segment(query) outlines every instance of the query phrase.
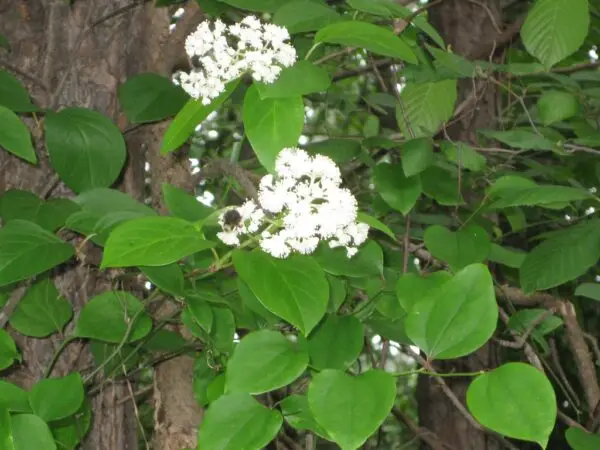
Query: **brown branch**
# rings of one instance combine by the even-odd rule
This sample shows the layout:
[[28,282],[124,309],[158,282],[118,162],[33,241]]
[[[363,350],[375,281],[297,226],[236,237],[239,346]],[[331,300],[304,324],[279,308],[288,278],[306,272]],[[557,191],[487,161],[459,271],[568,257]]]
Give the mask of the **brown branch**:
[[210,179],[225,176],[231,176],[237,181],[250,197],[256,200],[257,196],[257,190],[256,185],[260,181],[260,177],[236,164],[224,159],[216,159],[210,161],[206,166],[202,168],[200,172],[195,176],[194,181],[197,184],[206,179]]
[[397,407],[393,407],[392,413],[397,420],[402,423],[414,434],[416,438],[424,442],[433,450],[445,450],[449,447],[441,442],[439,438],[431,431],[421,427],[410,418],[410,417]]
[[[526,357],[531,364],[539,370],[545,374],[545,371],[541,362],[535,351],[531,345],[526,341],[527,337],[521,336],[513,329],[508,328],[509,333],[514,336],[516,340],[523,338],[523,343],[522,347]],[[503,308],[499,307],[499,315],[504,324],[508,325],[509,321],[509,317]]]

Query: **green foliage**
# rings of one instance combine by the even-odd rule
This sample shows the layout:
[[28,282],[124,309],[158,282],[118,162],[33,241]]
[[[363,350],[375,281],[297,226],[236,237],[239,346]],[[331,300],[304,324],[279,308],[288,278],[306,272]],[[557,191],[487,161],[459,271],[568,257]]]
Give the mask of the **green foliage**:
[[273,23],[285,27],[289,30],[290,34],[303,33],[311,31],[316,31],[330,24],[340,21],[341,17],[332,9],[314,0],[294,0],[284,2],[275,12],[273,16]]
[[567,92],[557,91],[545,91],[538,101],[537,107],[540,118],[543,124],[547,126],[557,122],[571,118],[577,114],[579,107],[578,101],[574,95]]
[[367,243],[359,249],[358,253],[351,259],[348,258],[345,250],[339,248],[335,249],[331,249],[322,245],[314,255],[316,260],[326,273],[338,276],[343,276],[355,278],[360,278],[370,276],[380,276],[383,271],[383,253],[381,248],[376,242],[372,241]]
[[402,166],[405,176],[409,178],[420,173],[429,167],[433,161],[433,141],[429,138],[416,138],[408,141],[404,143],[401,150]]
[[[273,83],[269,84],[257,83],[256,87],[259,93],[260,99],[273,98],[296,97],[314,93],[326,91],[331,84],[331,79],[326,70],[305,60],[301,60],[291,67],[283,69],[278,79]],[[317,3],[309,2],[313,5],[318,5]],[[248,108],[252,108],[252,104],[249,104]]]
[[72,415],[79,410],[84,400],[84,395],[83,382],[79,373],[74,372],[64,377],[56,378],[44,379],[35,384],[31,389],[30,394],[30,404],[33,412],[47,422],[63,419]]
[[440,225],[434,225],[427,228],[424,235],[425,244],[427,248],[433,256],[447,263],[453,271],[458,271],[470,264],[485,261],[490,253],[490,241],[487,232],[479,226],[470,225],[455,232],[453,232]]
[[17,412],[28,413],[32,411],[29,403],[29,394],[21,388],[11,383],[0,380],[0,407],[12,412]]
[[0,370],[4,369],[11,366],[15,360],[20,360],[20,356],[15,343],[11,336],[4,330],[0,328]]
[[399,211],[406,216],[415,205],[422,192],[421,179],[417,176],[406,177],[402,167],[397,164],[379,164],[373,170],[373,180],[377,190],[387,204]]
[[364,334],[363,327],[359,320],[353,316],[344,316],[330,315],[312,332],[308,339],[307,347],[312,367],[318,370],[331,369],[338,369],[342,370],[347,368],[357,359],[360,354],[364,344]]
[[30,134],[26,125],[20,120],[18,116],[9,109],[0,104],[0,120],[4,125],[0,131],[0,146],[9,152],[33,164],[37,163],[37,157],[33,147]]
[[600,444],[600,435],[588,433],[584,431],[577,428],[569,428],[566,433],[566,438],[568,443],[573,450],[592,450],[597,448]]
[[593,283],[584,283],[576,287],[575,295],[585,297],[594,300],[600,301],[600,285]]
[[[31,101],[28,92],[18,80],[8,72],[4,70],[0,70],[0,105],[16,113],[31,112],[37,111],[38,109]],[[0,48],[2,45],[0,36],[0,38]]]
[[[58,450],[52,435],[51,431],[46,423],[39,416],[31,414],[19,414],[10,416],[11,439],[14,446],[14,450],[26,450],[30,449],[49,450]],[[10,446],[8,449],[12,450]]]

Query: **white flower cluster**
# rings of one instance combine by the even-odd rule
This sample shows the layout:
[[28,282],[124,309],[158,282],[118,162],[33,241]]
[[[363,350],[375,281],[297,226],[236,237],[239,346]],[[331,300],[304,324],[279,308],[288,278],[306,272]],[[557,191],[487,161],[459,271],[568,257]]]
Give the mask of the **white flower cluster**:
[[260,182],[258,197],[258,205],[250,199],[237,209],[228,211],[221,215],[219,222],[224,230],[217,235],[226,245],[240,245],[240,235],[251,235],[260,233],[259,244],[262,250],[278,258],[285,258],[294,252],[310,254],[315,251],[320,241],[328,241],[330,248],[345,247],[348,258],[357,253],[357,247],[366,241],[369,228],[367,224],[357,222],[357,202],[349,190],[340,187],[342,179],[339,169],[331,159],[322,155],[311,156],[305,151],[295,148],[286,148],[279,153],[275,166],[275,175],[265,175]]
[[248,71],[254,80],[266,83],[272,83],[277,79],[283,67],[292,66],[296,60],[296,52],[293,46],[286,42],[290,37],[287,29],[273,24],[263,24],[256,17],[247,16],[241,22],[228,26],[218,19],[213,23],[206,21],[201,23],[195,31],[186,38],[185,48],[193,67],[191,72],[177,72],[174,77],[174,82],[182,87],[191,97],[202,100],[202,104],[208,104],[223,92],[226,84]]

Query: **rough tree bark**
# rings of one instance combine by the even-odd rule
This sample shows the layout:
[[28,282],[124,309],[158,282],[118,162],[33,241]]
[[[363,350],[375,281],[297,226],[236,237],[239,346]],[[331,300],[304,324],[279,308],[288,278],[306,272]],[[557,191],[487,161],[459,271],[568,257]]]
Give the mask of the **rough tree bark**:
[[[454,52],[467,57],[472,57],[481,51],[482,46],[499,36],[502,19],[499,0],[447,0],[430,9],[430,20]],[[473,427],[452,403],[448,396],[442,391],[438,383],[430,377],[419,378],[417,389],[420,425],[436,433],[442,442],[457,450],[498,450],[502,447],[496,438]],[[476,129],[495,127],[496,111],[496,92],[491,85],[483,86],[476,83],[471,79],[459,80],[458,106],[476,92],[476,100],[469,102],[461,118],[446,130],[450,139],[470,142],[474,142]],[[434,365],[442,372],[472,372],[497,366],[493,345],[486,345],[476,353],[467,357],[449,361],[438,362]],[[456,377],[444,379],[456,397],[464,404],[466,392],[471,378]],[[430,449],[426,444],[422,444],[422,449]]]
[[[52,109],[70,106],[88,107],[103,113],[125,130],[128,122],[119,112],[117,87],[129,77],[147,71],[168,75],[179,54],[185,31],[169,34],[170,15],[167,8],[154,8],[153,3],[142,0],[79,0],[72,2],[61,0],[0,0],[0,24],[13,49],[9,52],[0,48],[0,65],[22,80],[39,106]],[[157,407],[155,448],[166,450],[172,448],[195,447],[195,431],[202,415],[192,396],[191,381],[192,360],[181,358],[162,365],[157,369],[156,388]],[[160,158],[158,150],[165,123],[141,127],[127,134],[128,162],[118,187],[142,202],[147,197],[144,166],[148,160],[152,167],[150,189],[153,205],[161,211],[160,184],[166,182],[191,190],[190,174],[184,159],[174,157]],[[94,422],[83,448],[93,450],[119,450],[134,449],[138,447],[137,424],[133,401],[123,402],[130,394],[131,385],[112,383],[93,399]],[[0,151],[0,196],[8,189],[20,189],[51,197],[73,197],[73,193],[54,176],[43,145],[42,128],[29,121],[40,163],[36,166],[25,163],[4,151]],[[72,304],[76,315],[90,297],[115,287],[109,273],[100,273],[96,268],[75,261],[52,273],[59,290]],[[27,388],[40,379],[59,343],[59,338],[31,339],[13,333],[25,361],[9,373],[6,378]],[[92,357],[83,342],[75,342],[69,346],[57,363],[52,375],[61,375],[90,366]],[[198,8],[185,24],[198,23]],[[14,295],[10,303],[14,306],[19,297]]]

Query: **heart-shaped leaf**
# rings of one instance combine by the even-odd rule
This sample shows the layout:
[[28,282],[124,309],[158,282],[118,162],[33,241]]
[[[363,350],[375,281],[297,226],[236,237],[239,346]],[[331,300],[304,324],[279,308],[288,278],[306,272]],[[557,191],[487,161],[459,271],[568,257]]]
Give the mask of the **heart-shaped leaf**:
[[7,108],[0,105],[0,123],[4,124],[0,130],[0,147],[13,154],[33,164],[37,163],[37,157],[31,140],[31,136],[29,130],[25,124],[21,121],[17,115]]
[[282,413],[287,423],[294,428],[298,430],[309,430],[322,437],[329,440],[330,439],[323,428],[316,422],[311,411],[310,410],[307,397],[303,395],[292,395],[285,398],[280,404]]
[[429,167],[433,161],[433,140],[428,137],[411,139],[403,144],[401,150],[401,160],[404,173],[406,177],[411,177],[420,173]]
[[26,450],[30,449],[43,450],[58,450],[51,432],[48,426],[39,416],[31,414],[17,414],[10,417],[10,427],[12,430],[12,438],[14,446],[14,450]]
[[399,211],[404,215],[407,215],[416,203],[422,191],[421,181],[419,176],[406,177],[400,164],[386,164],[382,163],[377,165],[373,170],[373,181],[377,190],[387,204]]
[[351,365],[359,356],[364,344],[364,335],[363,326],[357,318],[353,316],[341,316],[331,315],[312,332],[307,343],[307,347],[311,362],[311,366],[318,370],[329,369],[345,369]]
[[234,266],[239,275],[260,301],[269,311],[286,320],[302,331],[305,336],[312,330],[325,314],[329,297],[329,285],[322,269],[311,257],[296,255],[286,259],[276,259],[265,253],[257,251],[251,252],[236,251],[233,255]]
[[121,224],[113,230],[106,242],[101,268],[112,267],[151,266],[161,266],[173,263],[194,253],[213,247],[215,243],[205,240],[191,223],[182,219],[171,217],[139,217]]
[[308,391],[308,398],[309,406],[317,422],[338,445],[344,450],[355,450],[365,442],[381,425],[391,410],[396,396],[396,385],[394,377],[382,371],[376,370],[370,370],[358,376],[354,377],[338,370],[326,369],[315,376],[311,382]]
[[227,364],[226,381],[226,392],[244,392],[256,395],[274,390],[289,384],[301,375],[308,365],[308,356],[306,352],[300,349],[292,342],[278,331],[262,330],[253,332],[244,337],[235,349]]
[[276,436],[283,422],[282,416],[278,411],[270,410],[253,399],[249,394],[239,393],[234,393],[221,396],[210,405],[205,414],[198,433],[198,448],[203,449],[236,450],[261,450]]
[[551,433],[554,427],[557,414],[556,398],[552,385],[543,373],[532,366],[521,363],[509,363],[477,377],[471,384],[467,392],[467,404],[469,409],[478,422],[490,429],[509,437],[538,443],[542,448],[546,448]]
[[445,271],[438,271],[425,276],[409,273],[402,275],[398,280],[396,287],[396,295],[401,306],[406,312],[410,312],[414,304],[426,297],[443,284],[452,278],[451,274]]
[[367,243],[360,247],[358,253],[351,258],[348,258],[345,250],[341,248],[332,249],[325,245],[320,245],[314,255],[314,257],[321,267],[330,274],[338,276],[343,276],[360,278],[370,276],[377,276],[383,274],[383,252],[380,246],[373,240],[367,241]]
[[447,262],[451,269],[455,272],[470,264],[485,261],[489,254],[491,249],[491,244],[487,232],[479,226],[470,225],[457,231],[453,232],[440,225],[434,225],[427,228],[424,235],[425,244],[433,256],[443,261]]
[[20,387],[8,382],[0,380],[0,408],[4,408],[10,411],[17,412],[31,412],[31,408],[29,404],[29,394]]
[[70,416],[79,410],[84,400],[84,395],[83,382],[79,373],[74,372],[64,377],[45,379],[41,380],[31,388],[30,397],[30,404],[34,413],[39,416],[47,422],[52,421],[59,420]]
[[459,271],[451,280],[444,283],[424,298],[416,301],[409,313],[406,323],[408,337],[431,358],[444,359],[451,359],[469,354],[481,347],[492,335],[496,329],[498,313],[492,278],[486,266],[479,264],[472,264]]

